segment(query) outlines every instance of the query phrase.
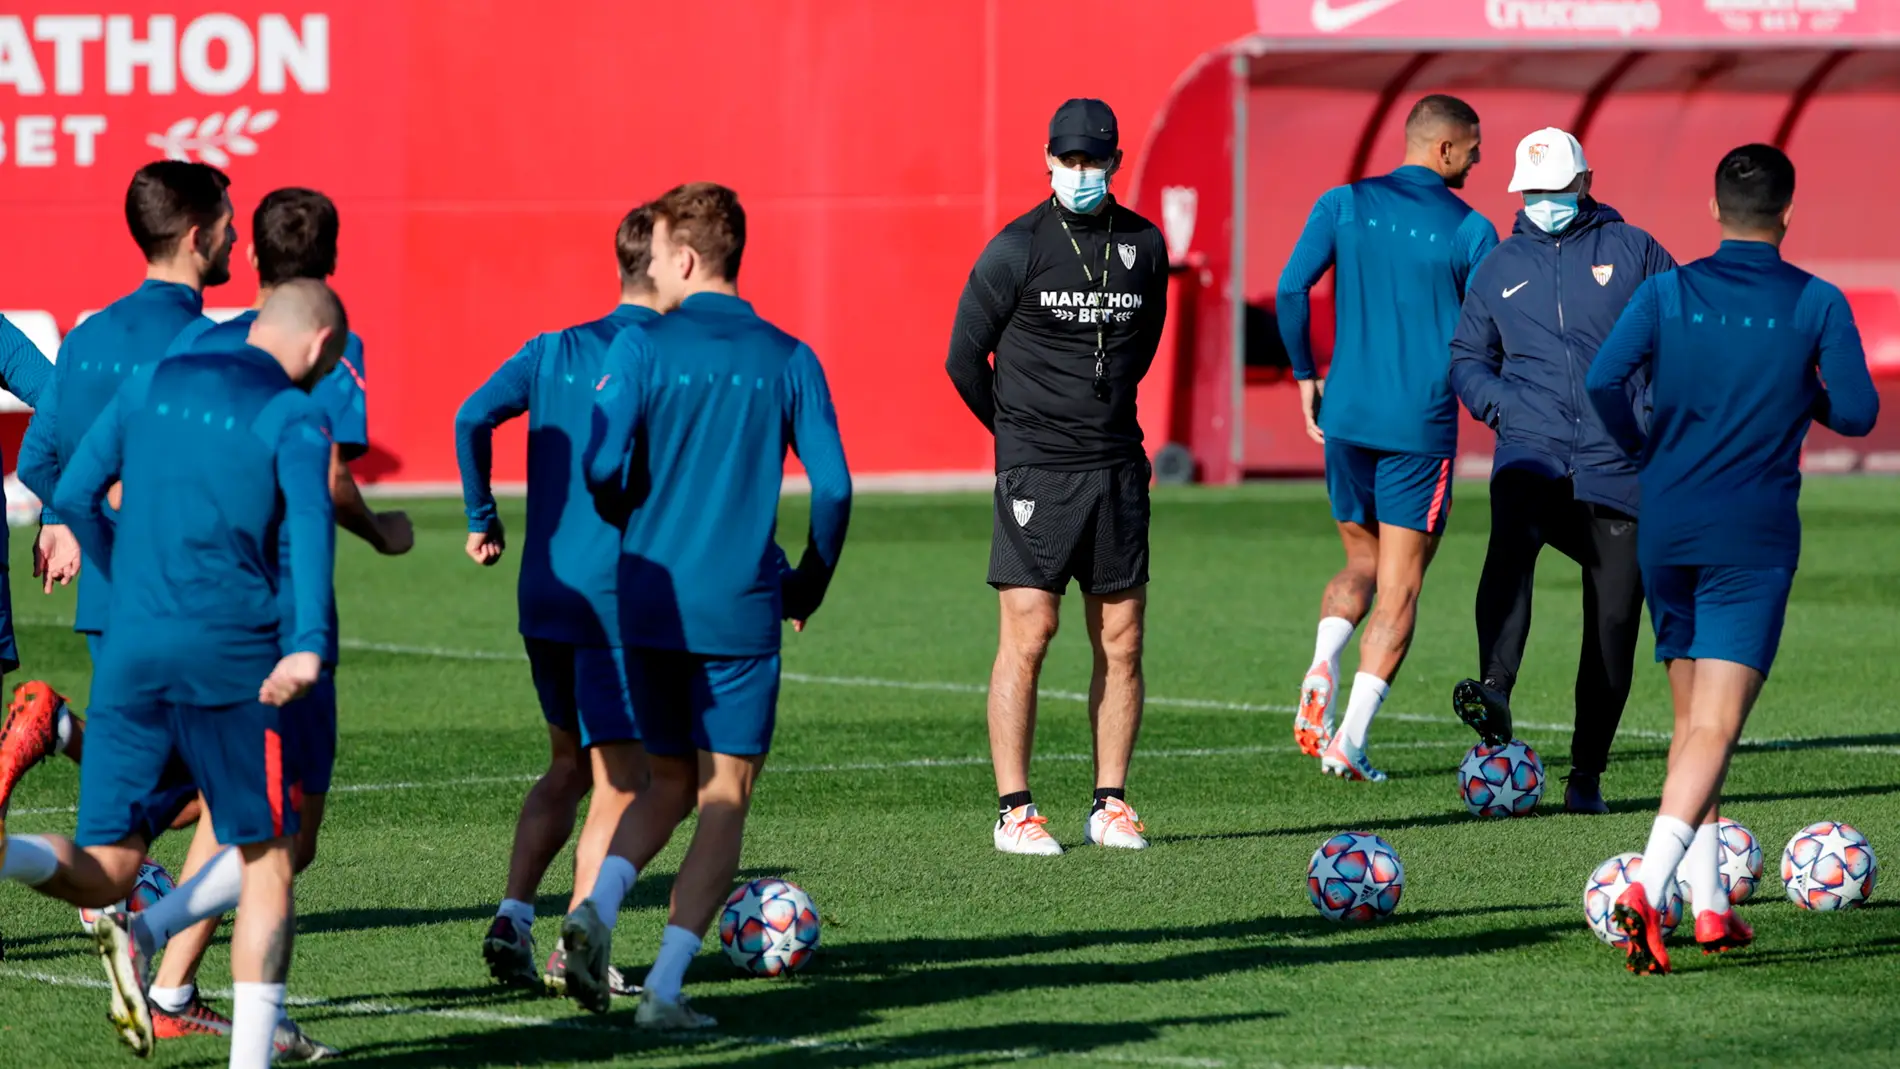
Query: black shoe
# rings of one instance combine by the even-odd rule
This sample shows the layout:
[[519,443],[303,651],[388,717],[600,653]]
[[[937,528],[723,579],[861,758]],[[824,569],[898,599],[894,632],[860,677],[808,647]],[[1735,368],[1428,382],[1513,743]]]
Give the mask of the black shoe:
[[1478,733],[1486,745],[1499,746],[1507,744],[1513,738],[1512,717],[1507,694],[1490,679],[1483,682],[1467,679],[1457,684],[1454,689],[1453,700],[1454,711],[1461,721]]
[[1606,815],[1611,811],[1601,795],[1599,774],[1580,773],[1573,770],[1570,775],[1565,777],[1565,811],[1572,814],[1589,815]]

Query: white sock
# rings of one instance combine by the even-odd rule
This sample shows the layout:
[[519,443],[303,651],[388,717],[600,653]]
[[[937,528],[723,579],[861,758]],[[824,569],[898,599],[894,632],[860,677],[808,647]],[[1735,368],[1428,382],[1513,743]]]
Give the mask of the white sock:
[[1319,622],[1312,666],[1316,668],[1323,664],[1331,668],[1335,679],[1338,675],[1341,654],[1348,643],[1354,630],[1354,623],[1340,617],[1324,617]]
[[163,1011],[174,1014],[180,1013],[190,1004],[195,993],[195,985],[188,984],[177,988],[153,986],[147,993],[151,1001]]
[[1640,878],[1647,899],[1653,908],[1661,909],[1664,892],[1696,836],[1695,830],[1683,821],[1660,813],[1655,821],[1643,854]]
[[1364,672],[1355,674],[1344,720],[1339,732],[1350,746],[1363,751],[1370,726],[1389,690],[1388,684],[1374,675]]
[[16,880],[31,886],[38,886],[50,880],[58,872],[57,856],[41,835],[17,835],[8,838],[3,861],[0,859],[0,879]]
[[275,1030],[283,1011],[286,985],[278,984],[238,982],[234,984],[234,1005],[229,1066],[233,1069],[268,1069],[274,1053]]
[[1729,913],[1731,906],[1727,895],[1722,889],[1719,874],[1719,823],[1710,821],[1696,828],[1693,841],[1682,863],[1682,879],[1687,883],[1696,912]]
[[681,995],[684,975],[691,961],[701,948],[701,936],[681,927],[669,924],[664,928],[659,952],[643,984],[644,989],[658,999],[669,1002],[678,1002]]
[[242,885],[243,862],[236,847],[225,847],[191,879],[132,918],[133,935],[140,940],[141,949],[151,953],[163,948],[173,936],[208,918],[220,916],[237,908]]
[[513,899],[503,899],[497,911],[497,916],[509,918],[518,928],[532,929],[535,918],[534,906],[530,903]]
[[594,904],[599,915],[610,931],[616,926],[619,907],[637,879],[637,871],[631,862],[616,855],[609,855],[603,861],[592,892],[587,900]]
[[55,752],[64,756],[70,743],[74,727],[74,721],[69,711],[63,705],[57,719],[57,737]]

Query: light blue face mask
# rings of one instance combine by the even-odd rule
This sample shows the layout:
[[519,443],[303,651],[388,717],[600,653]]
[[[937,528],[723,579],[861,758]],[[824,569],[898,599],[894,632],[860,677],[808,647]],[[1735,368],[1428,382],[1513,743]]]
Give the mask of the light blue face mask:
[[1063,207],[1073,212],[1087,214],[1094,212],[1105,199],[1108,189],[1108,173],[1106,169],[1094,168],[1073,169],[1059,164],[1051,169],[1051,184],[1055,195]]
[[1525,209],[1527,218],[1545,232],[1554,235],[1562,232],[1574,221],[1579,211],[1579,193],[1543,193],[1525,195]]

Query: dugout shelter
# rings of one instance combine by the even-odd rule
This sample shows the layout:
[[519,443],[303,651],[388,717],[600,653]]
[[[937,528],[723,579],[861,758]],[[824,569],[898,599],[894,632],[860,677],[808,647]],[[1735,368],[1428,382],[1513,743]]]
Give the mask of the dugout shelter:
[[[1845,289],[1863,333],[1875,379],[1892,407],[1900,386],[1900,201],[1891,194],[1900,146],[1889,134],[1900,113],[1900,0],[1392,0],[1384,5],[1322,0],[1257,0],[1261,32],[1205,53],[1180,77],[1151,128],[1131,190],[1137,209],[1162,223],[1177,273],[1171,311],[1173,344],[1144,396],[1144,420],[1154,436],[1186,446],[1200,481],[1224,483],[1255,475],[1313,475],[1323,470],[1322,450],[1305,436],[1273,309],[1276,281],[1315,200],[1329,187],[1392,169],[1401,160],[1405,112],[1425,92],[1451,92],[1471,102],[1481,115],[1485,154],[1462,194],[1507,236],[1521,198],[1506,191],[1514,146],[1526,132],[1552,124],[1573,131],[1585,145],[1598,197],[1652,233],[1682,262],[1708,254],[1718,238],[1707,208],[1715,163],[1726,150],[1753,140],[1777,144],[1799,167],[1795,217],[1785,255]],[[1851,443],[1816,427],[1803,459],[1809,470],[1900,470],[1900,419],[1891,419],[1870,439]],[[1482,476],[1490,470],[1491,433],[1467,418],[1460,439],[1459,473]],[[1331,277],[1314,290],[1314,342],[1323,363],[1332,343]]]

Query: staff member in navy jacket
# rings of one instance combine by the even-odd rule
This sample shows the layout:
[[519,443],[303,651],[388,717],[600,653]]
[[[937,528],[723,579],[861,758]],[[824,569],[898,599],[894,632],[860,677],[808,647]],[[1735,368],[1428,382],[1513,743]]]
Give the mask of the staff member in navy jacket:
[[[1520,141],[1510,191],[1525,195],[1511,236],[1473,273],[1451,347],[1451,381],[1466,408],[1498,433],[1491,497],[1492,530],[1476,603],[1481,680],[1464,680],[1453,690],[1456,713],[1490,743],[1511,739],[1510,697],[1528,639],[1535,562],[1543,545],[1552,545],[1583,567],[1584,633],[1576,685],[1572,764],[1564,803],[1568,812],[1607,813],[1598,784],[1629,692],[1643,596],[1634,533],[1639,498],[1634,464],[1615,444],[1586,396],[1584,382],[1596,352],[1640,283],[1677,265],[1654,238],[1590,196],[1591,176],[1580,142],[1566,131],[1546,127]],[[1631,406],[1646,405],[1646,381],[1630,387]]]

